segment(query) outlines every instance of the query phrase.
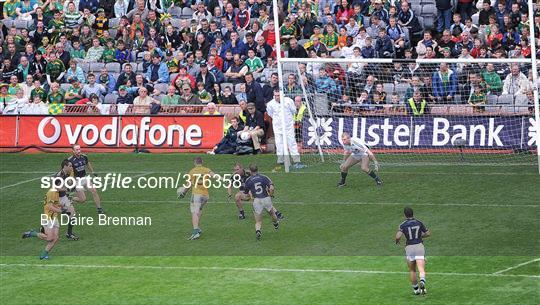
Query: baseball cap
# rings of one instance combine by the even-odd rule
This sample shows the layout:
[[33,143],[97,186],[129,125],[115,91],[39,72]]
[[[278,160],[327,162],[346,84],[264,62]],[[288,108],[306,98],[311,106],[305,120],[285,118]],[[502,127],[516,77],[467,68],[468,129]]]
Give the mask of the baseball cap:
[[125,85],[121,85],[119,88],[119,90],[127,90],[127,86]]

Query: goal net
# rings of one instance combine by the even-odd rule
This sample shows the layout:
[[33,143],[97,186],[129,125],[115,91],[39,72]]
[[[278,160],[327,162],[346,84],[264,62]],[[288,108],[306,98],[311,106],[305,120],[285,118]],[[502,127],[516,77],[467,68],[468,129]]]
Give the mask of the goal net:
[[[296,134],[303,162],[310,164],[325,162],[338,162],[342,160],[341,135],[346,132],[362,140],[377,153],[384,164],[458,164],[463,162],[473,164],[537,164],[536,147],[538,124],[535,120],[534,101],[535,92],[530,59],[464,61],[455,59],[433,61],[424,59],[401,61],[381,59],[376,60],[331,58],[297,59],[287,58],[281,60],[280,66],[283,77],[283,94],[297,101],[298,115]],[[305,108],[301,110],[300,99]]]

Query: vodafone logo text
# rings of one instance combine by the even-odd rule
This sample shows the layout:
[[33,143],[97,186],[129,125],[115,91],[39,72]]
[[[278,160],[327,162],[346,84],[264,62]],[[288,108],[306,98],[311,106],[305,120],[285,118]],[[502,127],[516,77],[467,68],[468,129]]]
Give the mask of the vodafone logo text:
[[76,143],[88,147],[127,147],[132,146],[178,148],[204,148],[211,147],[221,140],[223,132],[223,117],[199,116],[174,117],[120,116],[93,117],[89,116],[64,116],[48,117],[29,117],[21,118],[21,128],[25,133],[22,138],[22,144],[29,145],[52,146],[69,146]]

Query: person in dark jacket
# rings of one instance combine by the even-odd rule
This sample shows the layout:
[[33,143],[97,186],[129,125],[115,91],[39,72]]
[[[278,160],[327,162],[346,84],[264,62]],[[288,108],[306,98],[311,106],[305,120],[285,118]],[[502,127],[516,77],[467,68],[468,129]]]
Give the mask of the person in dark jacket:
[[226,134],[218,144],[214,146],[213,150],[208,152],[210,154],[231,154],[235,153],[238,145],[237,141],[238,137],[238,133],[244,129],[244,125],[240,122],[238,118],[234,117],[230,119],[231,126],[227,130]]

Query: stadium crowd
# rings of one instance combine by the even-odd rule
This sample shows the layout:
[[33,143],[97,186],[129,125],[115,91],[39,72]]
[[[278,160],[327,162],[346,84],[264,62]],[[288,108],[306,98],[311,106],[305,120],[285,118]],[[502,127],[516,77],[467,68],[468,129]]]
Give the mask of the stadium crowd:
[[[432,104],[471,104],[473,110],[482,111],[484,104],[511,106],[527,106],[533,103],[533,85],[531,65],[525,63],[517,64],[503,63],[505,58],[524,59],[531,57],[530,29],[527,0],[358,0],[290,0],[283,3],[281,19],[280,35],[282,46],[288,57],[301,58],[393,59],[393,64],[331,63],[323,64],[315,62],[301,64],[302,80],[310,92],[326,94],[333,110],[349,112],[357,108],[368,110],[382,109],[384,104],[399,104],[409,113],[420,114],[427,113]],[[540,7],[534,11],[536,44],[540,39]],[[479,58],[501,59],[497,62],[486,64],[474,63]],[[415,59],[433,59],[435,64],[418,64]],[[462,61],[438,64],[436,60],[442,58]],[[292,83],[299,82],[288,78],[288,86],[293,89]],[[296,73],[290,73],[289,78],[294,78]],[[492,107],[492,111],[505,109]]]
[[238,105],[247,112],[247,104],[252,102],[261,113],[265,113],[265,104],[273,98],[273,91],[278,84],[275,56],[275,34],[272,13],[272,1],[262,0],[98,0],[6,0],[3,4],[3,11],[0,51],[0,106],[3,114],[58,114],[63,112],[67,105],[89,105],[97,113],[106,113],[114,108],[120,112],[133,108],[135,113],[161,113],[166,106],[207,104],[208,114],[217,113],[215,105],[229,104]]

